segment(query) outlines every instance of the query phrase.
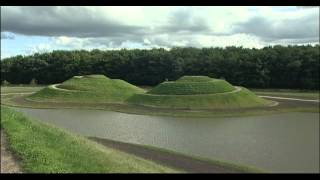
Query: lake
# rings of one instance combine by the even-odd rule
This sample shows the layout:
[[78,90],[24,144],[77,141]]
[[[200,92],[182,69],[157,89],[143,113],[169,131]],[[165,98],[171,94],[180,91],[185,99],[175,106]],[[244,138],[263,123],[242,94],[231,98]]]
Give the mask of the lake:
[[243,117],[213,118],[178,118],[158,116],[137,115],[98,110],[47,109],[37,109],[15,108],[29,116],[52,124],[75,133],[85,136],[91,136],[110,139],[124,142],[147,145],[163,148],[187,154],[252,166],[265,170],[273,172],[319,172],[319,113],[304,113],[300,112],[269,115]]

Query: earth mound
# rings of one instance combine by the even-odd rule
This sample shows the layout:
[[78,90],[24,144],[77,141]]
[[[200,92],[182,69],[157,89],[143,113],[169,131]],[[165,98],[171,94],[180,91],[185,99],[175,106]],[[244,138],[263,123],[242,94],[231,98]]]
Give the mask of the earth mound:
[[163,108],[178,109],[232,109],[267,106],[273,102],[260,98],[246,88],[234,86],[222,79],[216,79],[205,76],[184,76],[175,81],[165,81],[152,89],[146,93],[139,93],[134,95],[127,100],[128,103],[142,106]]
[[119,79],[111,79],[103,75],[86,75],[84,76],[75,76],[61,84],[57,84],[49,86],[45,88],[34,94],[30,95],[27,99],[29,100],[38,101],[61,102],[91,102],[118,103],[122,103],[131,96],[137,93],[143,93],[144,90],[131,84]]

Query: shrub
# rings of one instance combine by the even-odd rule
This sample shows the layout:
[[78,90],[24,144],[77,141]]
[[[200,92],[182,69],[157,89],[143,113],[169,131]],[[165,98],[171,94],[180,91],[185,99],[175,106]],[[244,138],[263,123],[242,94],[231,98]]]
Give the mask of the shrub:
[[37,85],[37,81],[34,77],[30,82],[30,85],[34,85],[33,86]]
[[3,80],[1,84],[4,86],[10,85],[10,83],[6,80],[4,80],[4,82]]

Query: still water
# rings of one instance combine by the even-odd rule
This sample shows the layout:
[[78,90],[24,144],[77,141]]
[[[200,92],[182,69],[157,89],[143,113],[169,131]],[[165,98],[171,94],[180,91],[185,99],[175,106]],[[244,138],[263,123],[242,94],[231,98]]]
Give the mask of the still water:
[[57,126],[85,136],[92,136],[125,142],[155,146],[176,151],[187,154],[208,158],[222,160],[256,167],[273,172],[319,172],[319,113],[289,113],[259,116],[224,118],[179,118],[128,114],[115,112],[95,110],[46,109],[38,109],[16,108],[31,117],[48,122]]

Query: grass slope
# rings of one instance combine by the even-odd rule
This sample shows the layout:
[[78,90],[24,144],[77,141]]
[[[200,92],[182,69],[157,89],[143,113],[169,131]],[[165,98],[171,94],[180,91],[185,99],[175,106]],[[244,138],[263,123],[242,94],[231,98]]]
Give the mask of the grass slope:
[[232,85],[227,82],[223,80],[217,79],[213,79],[209,77],[205,76],[184,76],[182,77],[176,81],[164,82],[160,84],[154,88],[149,91],[148,94],[169,95],[185,95],[206,94],[222,93],[227,92],[234,91],[235,89]]
[[88,76],[78,77],[76,76],[64,82],[57,87],[60,89],[55,89],[50,86],[28,97],[29,100],[39,101],[60,102],[95,102],[116,103],[120,103],[124,101],[131,96],[136,93],[140,93],[144,92],[144,90],[128,83],[122,80],[116,79],[110,79],[102,75],[86,75]]
[[239,91],[234,93],[218,94],[191,95],[165,95],[143,94],[137,94],[128,99],[127,103],[131,104],[163,108],[186,109],[233,109],[240,108],[255,107],[264,106],[269,104],[272,102],[267,100],[260,98],[245,88],[241,87],[243,88]]
[[205,82],[212,81],[213,79],[207,76],[182,76],[184,77],[180,77],[176,82]]
[[142,94],[142,93],[134,95],[127,100],[129,104],[163,108],[184,109],[232,109],[254,107],[265,106],[272,102],[261,98],[260,98],[246,88],[237,89],[227,82],[227,81],[219,79],[215,79],[205,76],[184,76],[176,81],[170,82],[164,82],[152,89],[147,93]]
[[85,138],[71,134],[60,129],[26,117],[22,114],[6,107],[1,106],[1,128],[4,128],[8,136],[9,144],[10,149],[21,158],[23,170],[27,172],[42,173],[118,173],[141,172],[145,173],[152,172],[177,172],[177,171],[131,155],[109,148],[104,147],[94,142],[90,141]]
[[170,95],[186,95],[207,94],[221,93],[233,91],[236,89],[231,85],[223,80],[210,80],[212,81],[204,82],[178,82],[180,81],[174,82],[164,82],[160,84],[148,92],[148,94]]

